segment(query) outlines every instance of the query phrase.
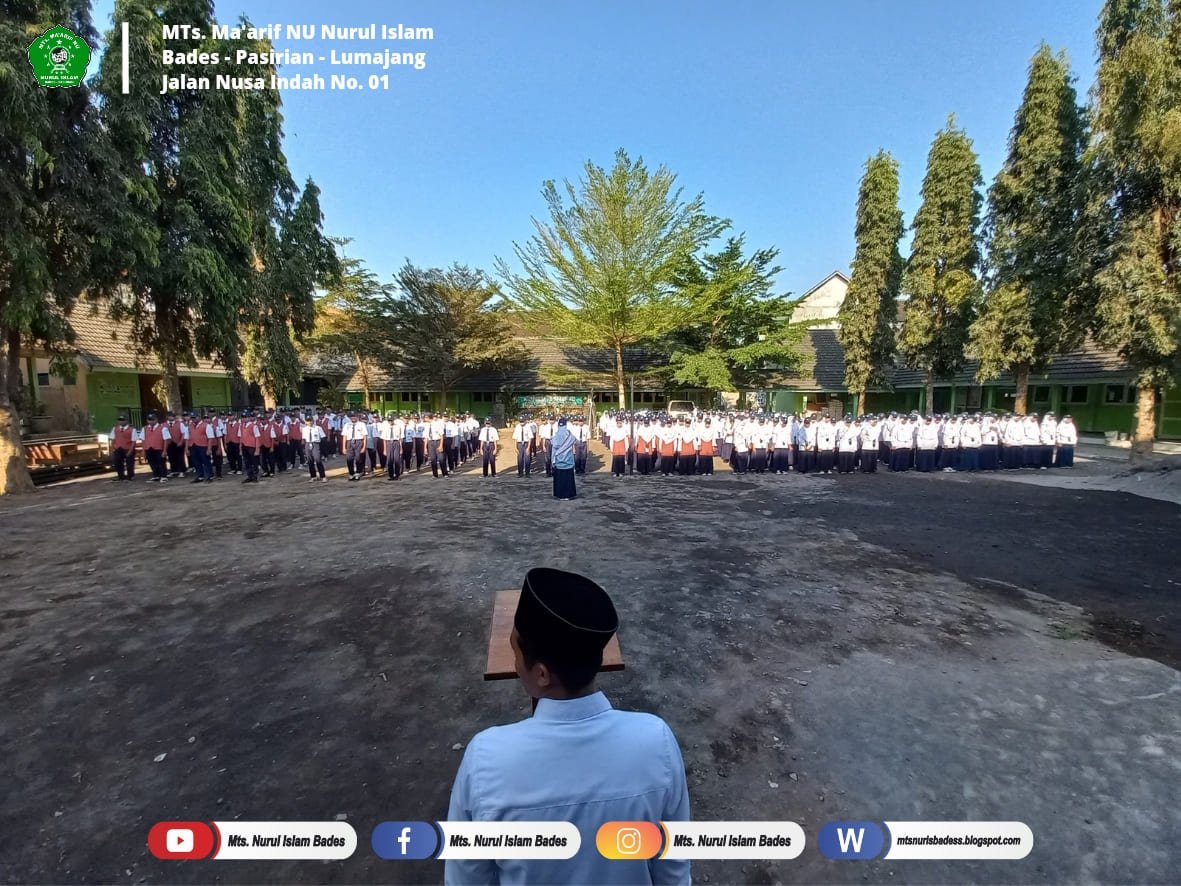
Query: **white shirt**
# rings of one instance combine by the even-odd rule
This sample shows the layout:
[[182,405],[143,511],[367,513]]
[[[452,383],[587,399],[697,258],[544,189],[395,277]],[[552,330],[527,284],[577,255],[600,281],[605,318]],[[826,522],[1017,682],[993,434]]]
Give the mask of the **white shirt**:
[[341,433],[344,440],[363,440],[367,439],[368,433],[366,423],[359,421],[347,421],[342,424]]
[[314,423],[305,423],[302,429],[303,438],[308,444],[319,443],[325,438],[325,434],[322,428]]
[[528,425],[522,424],[518,424],[513,430],[513,439],[515,442],[522,443],[530,441],[532,438],[532,434]]
[[1058,446],[1074,446],[1078,441],[1077,428],[1072,422],[1063,421],[1058,425],[1056,430],[1057,442]]
[[939,426],[932,422],[931,423],[923,422],[918,427],[916,435],[916,445],[919,450],[933,450],[938,448],[940,433]]
[[494,443],[499,441],[499,435],[496,429],[490,426],[486,426],[480,432],[480,441],[486,443],[492,442]]

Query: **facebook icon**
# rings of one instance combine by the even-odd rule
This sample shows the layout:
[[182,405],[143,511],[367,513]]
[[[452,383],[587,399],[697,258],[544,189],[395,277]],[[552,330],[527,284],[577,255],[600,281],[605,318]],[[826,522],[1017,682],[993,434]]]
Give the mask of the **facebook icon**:
[[863,860],[876,858],[881,852],[885,842],[882,830],[876,823],[867,821],[850,821],[846,822],[828,822],[820,831],[817,841],[818,848],[827,858],[835,860]]
[[372,833],[371,844],[376,855],[385,860],[419,860],[433,858],[439,846],[438,832],[433,824],[426,822],[385,821],[377,825]]

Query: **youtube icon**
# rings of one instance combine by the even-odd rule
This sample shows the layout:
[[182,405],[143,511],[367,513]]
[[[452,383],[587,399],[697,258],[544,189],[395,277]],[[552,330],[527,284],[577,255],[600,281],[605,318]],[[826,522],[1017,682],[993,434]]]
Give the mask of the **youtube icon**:
[[213,830],[207,823],[192,821],[168,821],[156,823],[148,833],[148,848],[156,858],[168,860],[202,859],[208,857],[215,849],[215,838]]

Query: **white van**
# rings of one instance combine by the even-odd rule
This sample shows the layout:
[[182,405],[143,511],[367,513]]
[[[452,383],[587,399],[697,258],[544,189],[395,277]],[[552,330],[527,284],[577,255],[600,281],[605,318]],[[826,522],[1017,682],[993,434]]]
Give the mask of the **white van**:
[[692,418],[696,416],[697,412],[697,407],[691,401],[677,400],[673,400],[668,403],[667,410],[668,415],[673,418],[688,417]]

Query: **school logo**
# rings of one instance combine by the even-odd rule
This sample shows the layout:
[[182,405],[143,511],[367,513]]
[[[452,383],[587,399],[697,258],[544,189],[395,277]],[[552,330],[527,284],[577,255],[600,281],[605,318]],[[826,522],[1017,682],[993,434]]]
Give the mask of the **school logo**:
[[76,34],[67,28],[59,25],[52,28],[28,46],[28,57],[35,76],[40,85],[48,88],[75,87],[80,85],[85,76],[91,57],[90,47]]

